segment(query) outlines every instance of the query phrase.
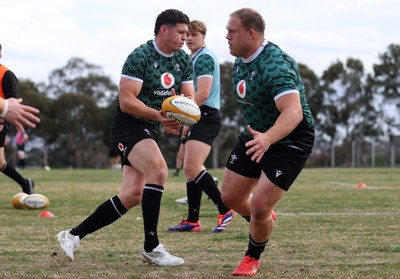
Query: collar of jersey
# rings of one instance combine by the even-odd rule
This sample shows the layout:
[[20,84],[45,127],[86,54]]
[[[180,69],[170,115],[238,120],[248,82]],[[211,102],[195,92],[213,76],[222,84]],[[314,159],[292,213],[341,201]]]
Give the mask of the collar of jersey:
[[264,39],[264,40],[261,45],[257,50],[255,53],[254,53],[248,58],[247,59],[243,58],[242,59],[244,63],[249,63],[253,61],[263,50],[268,43],[268,41]]
[[194,59],[206,46],[205,45],[202,47],[197,51],[193,54],[192,53],[191,57],[193,61]]
[[167,57],[172,57],[173,55],[173,53],[169,54],[167,54],[161,51],[158,46],[155,40],[151,41],[153,42],[153,45],[156,51],[161,55]]

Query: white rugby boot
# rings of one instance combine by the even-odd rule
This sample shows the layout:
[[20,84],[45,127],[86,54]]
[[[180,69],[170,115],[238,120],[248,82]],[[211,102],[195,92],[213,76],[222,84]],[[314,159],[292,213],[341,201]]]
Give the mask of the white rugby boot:
[[56,236],[60,244],[62,249],[70,260],[73,261],[74,259],[74,251],[80,244],[80,240],[79,236],[75,236],[69,233],[70,230],[66,230],[68,231],[63,231],[59,232]]
[[155,248],[154,248],[152,252],[147,252],[142,248],[141,254],[143,258],[143,261],[160,266],[176,266],[184,264],[184,260],[178,257],[174,256],[167,251],[165,249],[162,244],[160,244]]

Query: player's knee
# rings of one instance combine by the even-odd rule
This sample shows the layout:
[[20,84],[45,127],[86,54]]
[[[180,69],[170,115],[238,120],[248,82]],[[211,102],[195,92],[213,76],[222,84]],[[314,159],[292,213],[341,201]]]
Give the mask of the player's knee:
[[226,191],[221,191],[221,198],[223,202],[227,207],[235,210],[239,205],[240,201],[236,198],[230,193]]
[[183,166],[183,169],[186,179],[190,179],[194,180],[199,174],[202,171],[200,167],[196,165],[196,166],[191,164],[187,164]]
[[163,167],[156,169],[150,171],[150,172],[146,177],[147,182],[150,183],[160,185],[164,185],[167,179],[168,175],[168,169]]
[[269,217],[272,220],[271,216],[270,216],[272,209],[262,206],[256,206],[252,205],[251,208],[251,217],[253,221],[253,218],[256,222],[256,220],[260,220],[260,222],[265,222]]

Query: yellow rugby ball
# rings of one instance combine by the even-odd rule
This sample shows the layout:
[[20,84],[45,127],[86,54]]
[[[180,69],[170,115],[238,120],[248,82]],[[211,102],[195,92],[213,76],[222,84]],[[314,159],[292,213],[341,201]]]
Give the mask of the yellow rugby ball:
[[200,109],[196,103],[192,100],[186,97],[182,96],[171,96],[163,101],[162,106],[162,111],[166,117],[173,118],[180,122],[183,125],[187,126],[191,126],[195,124],[199,121],[201,117],[201,113]]
[[28,209],[40,209],[47,208],[49,205],[49,200],[44,195],[40,194],[32,194],[30,195],[29,195],[25,198],[24,203]]
[[11,202],[14,207],[14,208],[19,209],[26,208],[24,201],[28,195],[29,194],[23,193],[22,192],[14,195],[13,196],[11,200]]

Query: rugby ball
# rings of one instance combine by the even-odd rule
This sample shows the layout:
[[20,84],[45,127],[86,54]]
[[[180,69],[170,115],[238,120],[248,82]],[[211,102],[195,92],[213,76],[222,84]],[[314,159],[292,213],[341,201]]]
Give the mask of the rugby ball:
[[11,200],[11,202],[14,207],[14,208],[19,209],[26,208],[24,201],[28,195],[29,194],[23,193],[22,192],[14,195],[13,196]]
[[198,106],[194,101],[186,97],[182,96],[171,96],[163,101],[162,106],[162,110],[165,116],[169,118],[173,118],[180,122],[183,125],[187,126],[191,126],[195,124],[200,120],[201,114],[200,108]]
[[49,205],[49,200],[44,195],[40,194],[32,194],[30,195],[29,195],[25,198],[24,203],[28,209],[40,209],[47,208]]

